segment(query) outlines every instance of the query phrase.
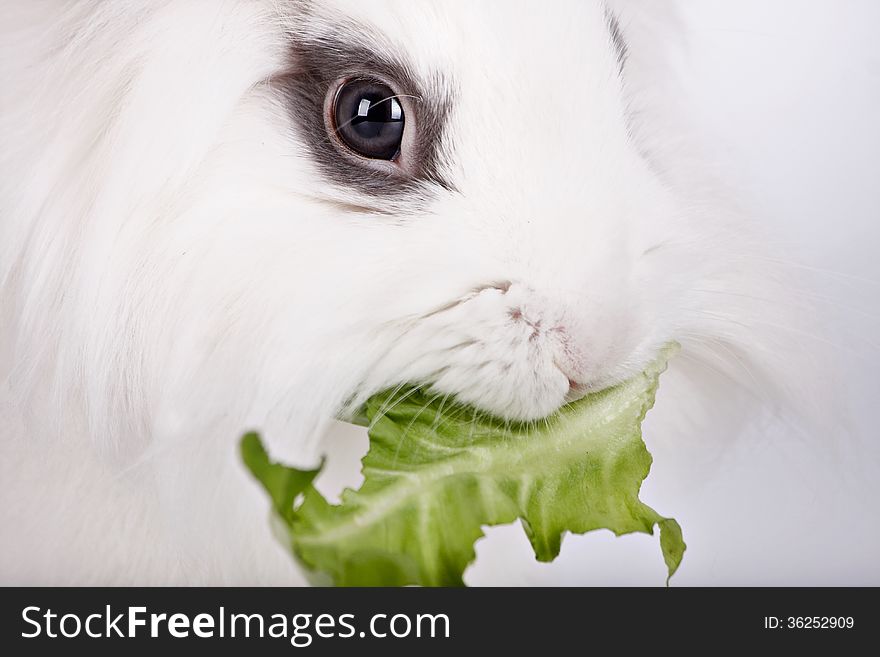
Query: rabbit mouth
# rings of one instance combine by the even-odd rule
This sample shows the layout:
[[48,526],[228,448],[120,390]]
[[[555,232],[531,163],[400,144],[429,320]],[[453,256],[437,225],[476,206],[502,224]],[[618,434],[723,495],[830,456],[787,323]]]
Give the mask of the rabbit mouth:
[[[473,288],[464,294],[407,320],[389,338],[390,347],[382,355],[352,401],[362,404],[369,395],[383,390],[415,386],[433,395],[457,401],[506,420],[517,421],[535,421],[547,417],[564,405],[617,383],[635,372],[638,365],[625,341],[631,332],[619,326],[605,330],[613,348],[584,348],[571,312],[564,312],[529,286],[513,281],[499,279]],[[600,339],[590,335],[589,345],[601,345]],[[633,365],[631,371],[620,363]]]
[[593,392],[593,388],[588,384],[580,383],[568,377],[569,389],[566,394],[565,399],[566,403],[570,403],[579,400]]

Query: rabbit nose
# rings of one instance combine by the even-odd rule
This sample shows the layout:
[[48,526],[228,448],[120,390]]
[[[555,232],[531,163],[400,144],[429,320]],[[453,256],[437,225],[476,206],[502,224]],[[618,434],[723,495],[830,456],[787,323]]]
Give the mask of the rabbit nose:
[[554,325],[548,328],[544,324],[544,318],[540,315],[527,312],[520,306],[515,306],[508,310],[508,317],[516,323],[528,328],[528,342],[534,342],[539,339],[546,340],[557,350],[553,360],[554,366],[567,378],[570,395],[581,395],[586,394],[586,385],[582,381],[584,369],[580,361],[579,352],[574,346],[568,330],[563,325]]

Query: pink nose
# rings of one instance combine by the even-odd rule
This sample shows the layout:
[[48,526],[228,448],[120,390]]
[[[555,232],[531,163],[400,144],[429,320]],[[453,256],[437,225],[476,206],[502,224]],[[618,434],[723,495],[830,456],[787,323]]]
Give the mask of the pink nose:
[[561,374],[566,377],[568,384],[567,399],[572,400],[585,396],[591,389],[589,383],[593,374],[585,350],[593,337],[578,318],[564,311],[567,305],[564,301],[545,296],[528,287],[520,285],[513,285],[504,291],[508,299],[512,302],[507,314],[515,323],[520,324],[526,329],[529,341],[540,340],[543,345],[552,351],[554,364]]

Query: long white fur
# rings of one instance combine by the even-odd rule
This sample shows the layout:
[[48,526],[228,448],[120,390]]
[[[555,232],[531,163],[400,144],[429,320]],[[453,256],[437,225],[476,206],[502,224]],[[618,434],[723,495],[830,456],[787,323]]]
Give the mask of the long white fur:
[[[315,462],[330,419],[381,389],[417,380],[508,418],[540,419],[566,401],[570,377],[597,389],[636,373],[663,343],[676,338],[685,348],[665,378],[661,402],[673,408],[668,434],[701,417],[746,418],[790,398],[809,401],[810,364],[791,329],[796,325],[786,279],[757,228],[721,197],[684,134],[662,31],[675,28],[656,8],[618,8],[630,48],[626,71],[620,78],[601,3],[394,2],[229,0],[34,2],[19,0],[0,8],[0,351],[2,466],[0,578],[1,583],[288,583],[300,577],[268,531],[265,498],[237,463],[236,440],[246,428],[262,430],[274,455],[303,465]],[[443,138],[458,193],[442,193],[417,215],[329,184],[311,160],[274,78],[290,70],[290,35],[331,30],[342,16],[387,41],[425,80],[438,73],[455,85],[455,100]],[[397,210],[398,214],[352,212],[343,202]]]

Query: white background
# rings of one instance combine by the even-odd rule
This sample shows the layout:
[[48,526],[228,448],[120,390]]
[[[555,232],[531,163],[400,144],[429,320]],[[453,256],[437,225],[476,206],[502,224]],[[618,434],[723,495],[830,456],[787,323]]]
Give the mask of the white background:
[[[854,429],[805,442],[782,425],[764,428],[731,444],[659,445],[650,442],[651,415],[645,425],[646,440],[656,460],[641,499],[681,521],[689,549],[673,585],[880,585],[880,440],[876,430],[880,401],[880,101],[880,2],[869,0],[692,0],[680,3],[690,50],[686,64],[696,118],[716,142],[716,154],[755,207],[790,236],[791,252],[780,255],[804,263],[816,289],[831,298],[832,341],[848,386]],[[518,526],[489,529],[489,539],[478,544],[478,561],[465,578],[472,584],[663,584],[664,570],[655,537],[639,535],[615,538],[607,532],[565,538],[560,558],[551,565],[536,564]]]

